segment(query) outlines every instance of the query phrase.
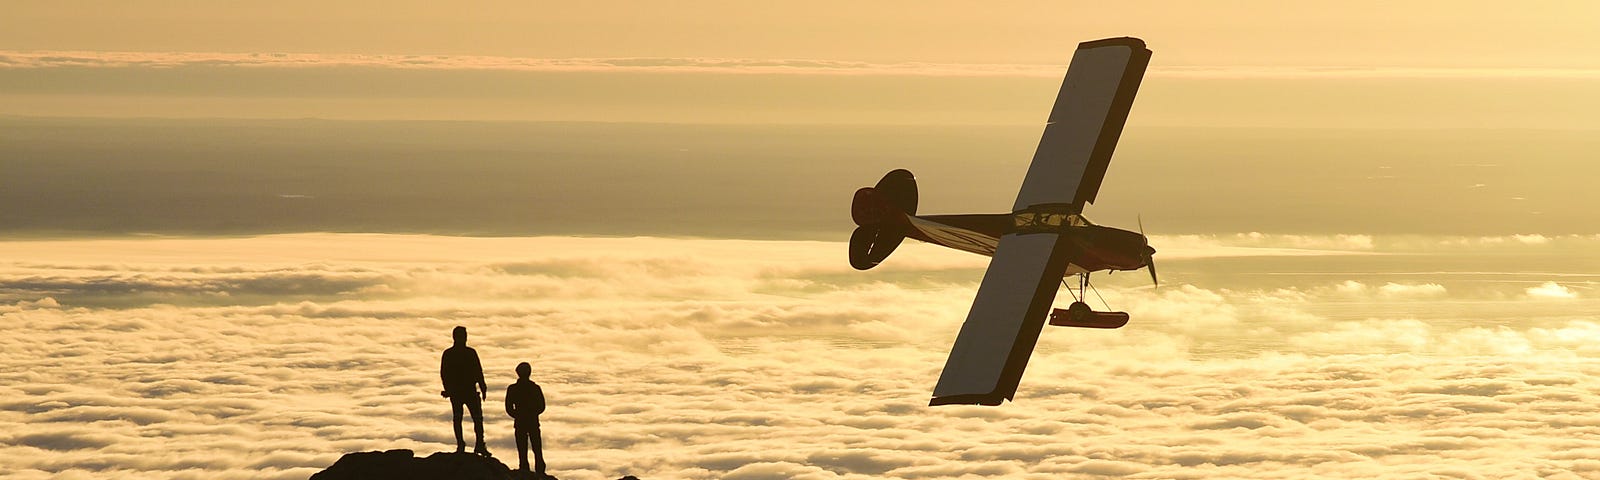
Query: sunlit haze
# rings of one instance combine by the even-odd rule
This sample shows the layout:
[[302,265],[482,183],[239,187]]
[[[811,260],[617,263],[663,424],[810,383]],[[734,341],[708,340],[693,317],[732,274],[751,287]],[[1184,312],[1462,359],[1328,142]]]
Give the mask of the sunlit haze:
[[[550,404],[541,421],[550,473],[564,479],[646,478],[1597,478],[1600,438],[1591,419],[1600,389],[1600,195],[1591,185],[1600,151],[1600,6],[1587,2],[1024,2],[476,2],[80,2],[17,2],[0,15],[0,369],[0,478],[307,478],[350,452],[409,448],[422,455],[454,448],[449,401],[439,397],[438,361],[455,325],[468,326],[487,375],[486,434],[497,459],[515,464],[512,424],[499,405],[516,363],[528,361]],[[989,259],[910,240],[877,268],[858,272],[847,261],[852,193],[898,167],[916,173],[921,213],[1005,213],[1013,203],[1077,43],[1118,36],[1140,37],[1154,53],[1098,197],[1083,213],[1095,223],[1147,233],[1161,267],[1159,288],[1144,271],[1095,274],[1094,307],[1129,312],[1132,322],[1116,331],[1046,327],[1014,401],[995,407],[926,405]]]

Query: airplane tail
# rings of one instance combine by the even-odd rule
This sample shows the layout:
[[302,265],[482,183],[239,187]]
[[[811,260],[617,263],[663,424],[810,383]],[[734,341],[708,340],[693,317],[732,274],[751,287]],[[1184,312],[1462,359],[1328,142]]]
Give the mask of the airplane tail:
[[852,267],[862,271],[873,268],[889,256],[903,240],[909,226],[906,216],[915,215],[918,198],[915,180],[911,172],[903,169],[889,171],[874,187],[863,187],[855,193],[851,209],[852,218],[858,226],[852,234],[849,245],[849,257]]

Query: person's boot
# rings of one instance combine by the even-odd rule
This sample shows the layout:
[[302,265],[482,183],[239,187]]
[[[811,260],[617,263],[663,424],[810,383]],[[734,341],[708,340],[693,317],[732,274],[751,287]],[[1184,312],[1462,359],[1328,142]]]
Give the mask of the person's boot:
[[474,453],[486,457],[493,457],[488,450],[485,443],[480,441],[474,446]]
[[455,453],[465,453],[465,445],[464,441],[458,441],[457,446]]

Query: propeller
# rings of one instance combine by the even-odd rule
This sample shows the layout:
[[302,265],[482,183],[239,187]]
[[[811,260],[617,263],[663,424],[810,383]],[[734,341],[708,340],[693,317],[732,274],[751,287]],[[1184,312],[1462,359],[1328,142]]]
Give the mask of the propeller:
[[[1145,237],[1147,242],[1146,248],[1144,252],[1144,259],[1148,271],[1152,280],[1153,287],[1159,288],[1159,283],[1156,270],[1153,259],[1154,248],[1148,246],[1148,237]],[[1138,223],[1139,232],[1141,236],[1145,236],[1142,224],[1142,216],[1135,216]]]

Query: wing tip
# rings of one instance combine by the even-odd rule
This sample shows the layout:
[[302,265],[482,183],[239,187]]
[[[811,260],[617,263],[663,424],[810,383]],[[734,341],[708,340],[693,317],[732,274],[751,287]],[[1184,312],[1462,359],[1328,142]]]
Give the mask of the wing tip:
[[966,405],[999,406],[1010,397],[996,393],[989,393],[987,394],[967,394],[944,396],[936,396],[930,399],[929,406],[954,405]]
[[1137,49],[1146,49],[1146,44],[1142,39],[1131,37],[1114,37],[1082,42],[1078,45],[1078,49],[1085,49],[1112,46],[1122,46]]

